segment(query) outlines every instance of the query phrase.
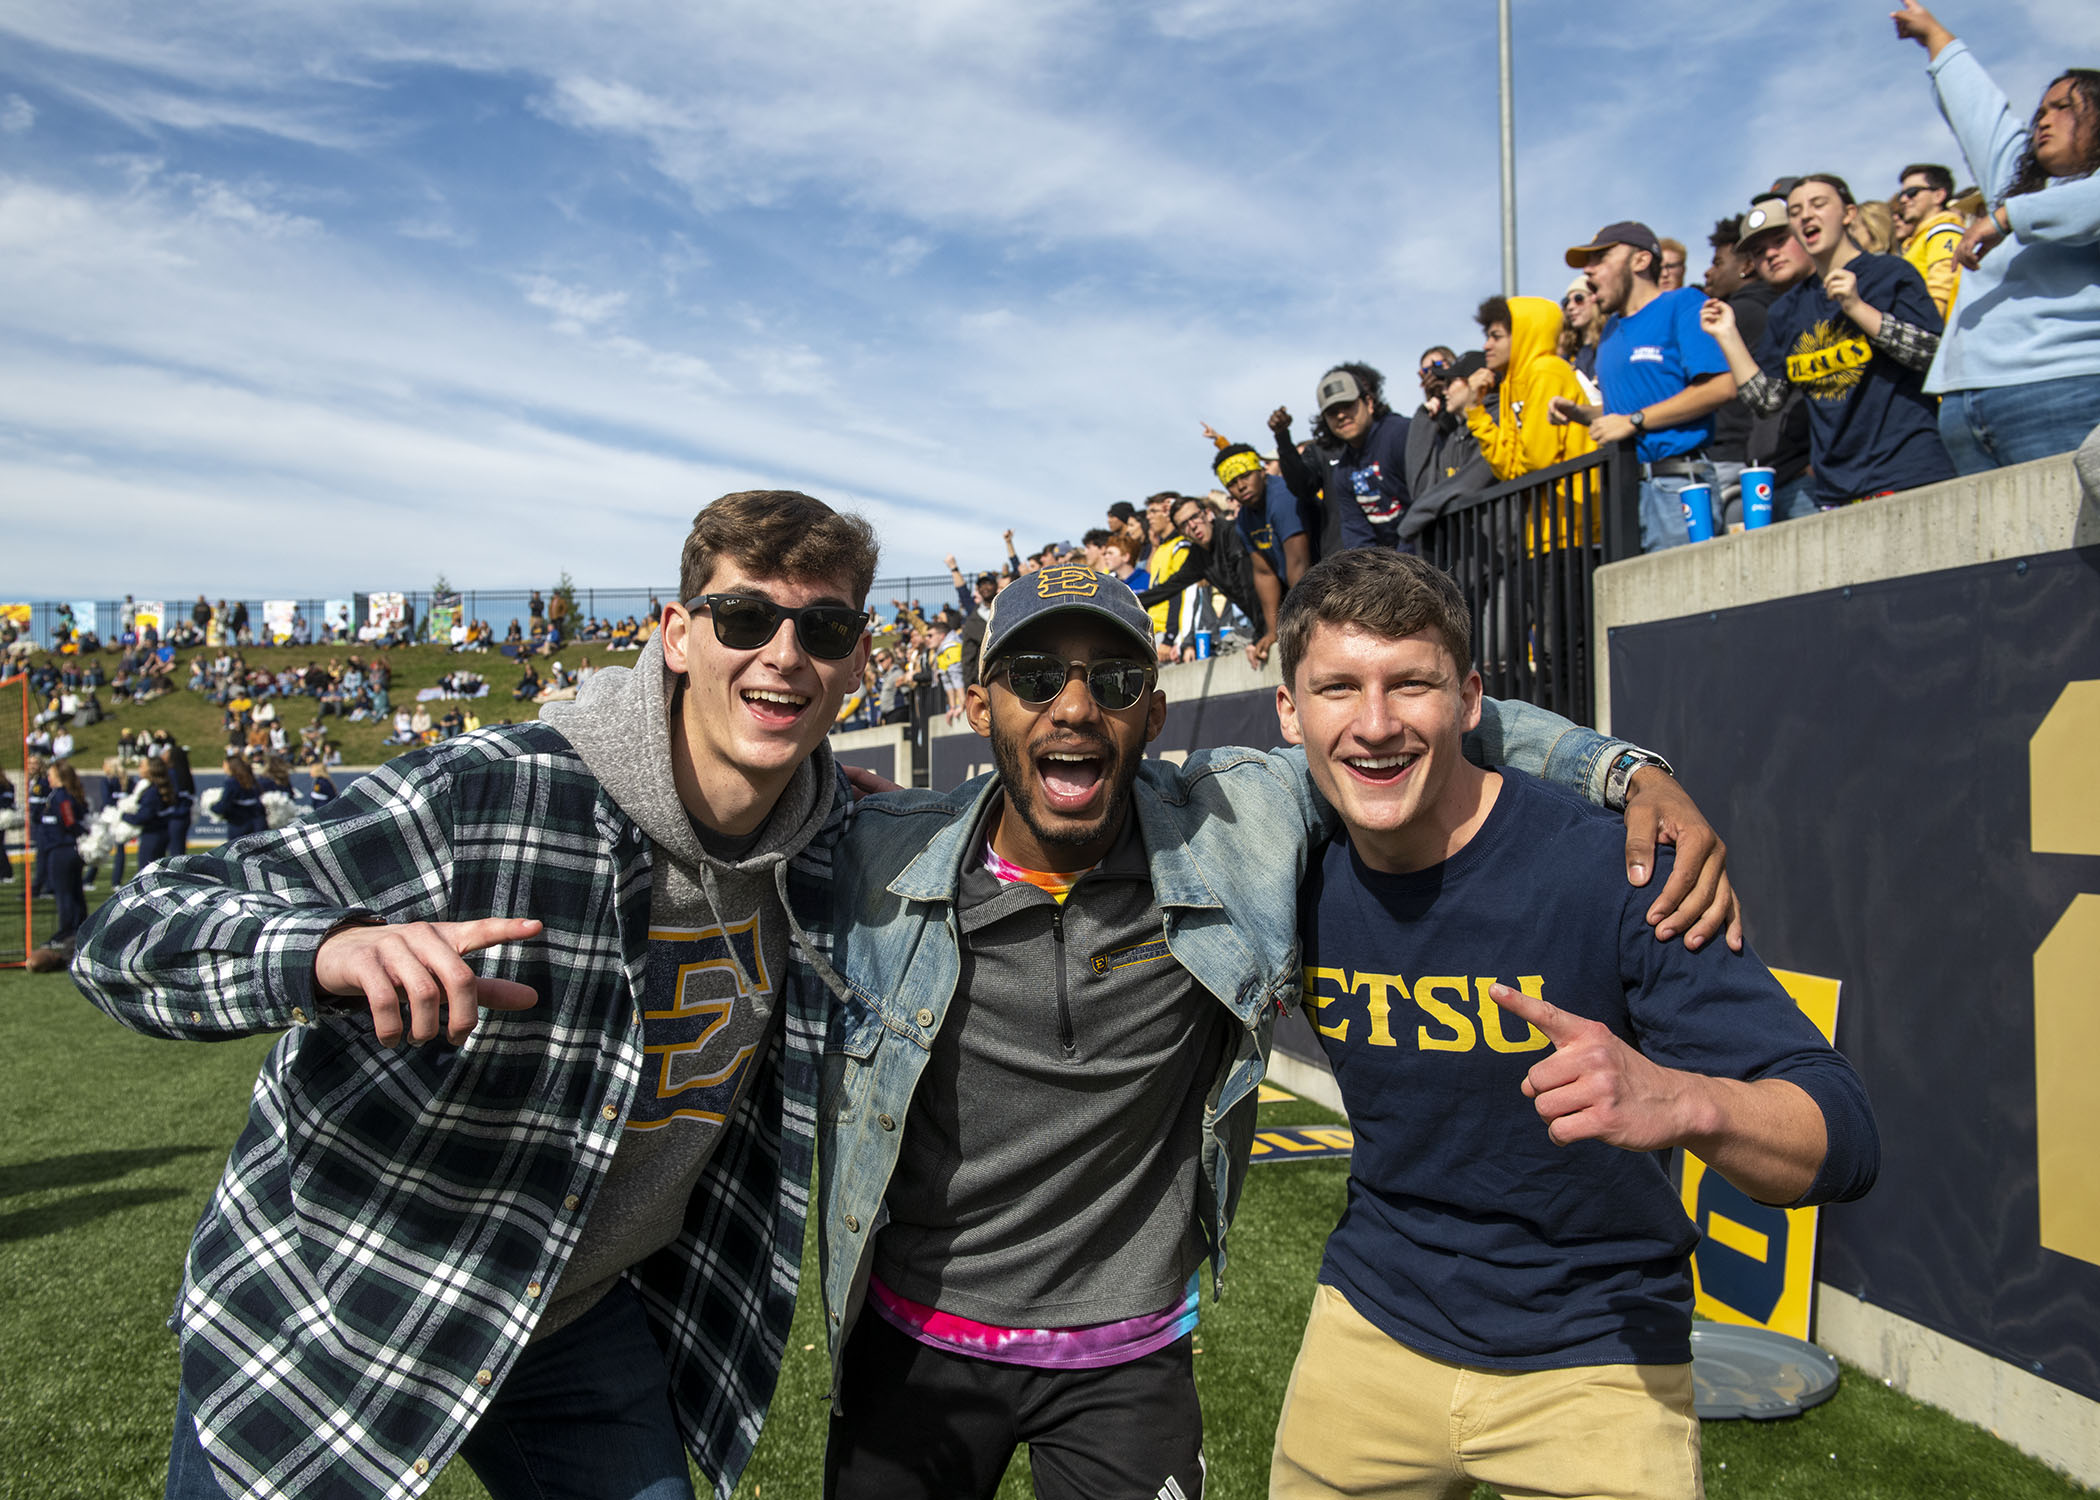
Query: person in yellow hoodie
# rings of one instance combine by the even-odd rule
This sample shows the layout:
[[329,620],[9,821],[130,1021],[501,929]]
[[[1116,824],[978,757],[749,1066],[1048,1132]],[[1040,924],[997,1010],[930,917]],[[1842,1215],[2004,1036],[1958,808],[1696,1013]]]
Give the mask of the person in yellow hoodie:
[[[1563,322],[1561,307],[1547,298],[1494,296],[1481,303],[1475,318],[1483,330],[1486,370],[1473,376],[1475,394],[1483,397],[1491,387],[1498,392],[1494,414],[1478,399],[1466,408],[1466,419],[1497,479],[1510,480],[1596,451],[1587,427],[1577,423],[1553,424],[1549,419],[1550,402],[1556,395],[1583,402],[1582,385],[1572,365],[1556,353]],[[1560,520],[1542,541],[1537,510],[1527,520],[1527,550],[1535,553],[1565,544],[1579,525],[1584,506],[1580,498],[1570,498],[1564,486],[1556,490],[1554,508]]]
[[1966,226],[1966,217],[1951,206],[1955,182],[1950,170],[1943,165],[1923,163],[1906,167],[1900,175],[1898,191],[1890,198],[1899,253],[1920,273],[1943,320],[1949,316],[1960,278],[1960,264],[1957,256]]

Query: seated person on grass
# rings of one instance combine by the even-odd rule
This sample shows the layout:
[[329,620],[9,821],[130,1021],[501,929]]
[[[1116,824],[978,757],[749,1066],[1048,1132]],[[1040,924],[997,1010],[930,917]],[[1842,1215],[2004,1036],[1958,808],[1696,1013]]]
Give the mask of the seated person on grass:
[[1270,1495],[1464,1497],[1480,1482],[1508,1493],[1684,1498],[1701,1492],[1691,1365],[1691,1252],[1699,1237],[1673,1190],[1664,1153],[1683,1146],[1759,1202],[1802,1205],[1859,1198],[1874,1182],[1880,1145],[1862,1084],[1751,952],[1656,943],[1621,877],[1624,844],[1616,821],[1532,775],[1470,764],[1459,747],[1482,713],[1466,601],[1450,577],[1417,557],[1367,549],[1324,559],[1290,595],[1280,625],[1282,726],[1344,826],[1307,873],[1299,904],[1306,1001],[1356,1132],[1346,1212],[1328,1242],[1316,1297],[1278,1425]]

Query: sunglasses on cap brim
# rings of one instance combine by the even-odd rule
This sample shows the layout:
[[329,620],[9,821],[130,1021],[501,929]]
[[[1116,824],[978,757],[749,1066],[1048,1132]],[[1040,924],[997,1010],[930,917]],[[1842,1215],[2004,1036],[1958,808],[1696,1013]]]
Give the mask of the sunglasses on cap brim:
[[1050,704],[1063,690],[1075,668],[1084,674],[1089,694],[1098,706],[1110,712],[1131,708],[1155,680],[1156,666],[1121,658],[1082,663],[1043,653],[1019,653],[997,660],[986,675],[1004,674],[1014,695],[1027,705]]
[[717,593],[682,603],[692,613],[705,606],[711,617],[715,636],[722,645],[737,650],[755,650],[773,639],[783,618],[793,620],[799,645],[811,656],[832,661],[849,656],[860,640],[870,617],[867,612],[836,604],[819,604],[790,608],[759,595]]

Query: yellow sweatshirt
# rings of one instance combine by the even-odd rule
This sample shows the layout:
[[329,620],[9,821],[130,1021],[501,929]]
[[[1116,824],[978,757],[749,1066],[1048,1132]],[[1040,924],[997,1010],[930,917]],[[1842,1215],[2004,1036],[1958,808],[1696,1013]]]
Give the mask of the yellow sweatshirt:
[[1947,319],[1959,284],[1960,266],[1956,256],[1966,228],[1964,218],[1959,213],[1943,210],[1928,217],[1906,243],[1901,252],[1905,260],[1919,271],[1943,320]]
[[[1510,360],[1499,387],[1499,420],[1491,419],[1483,403],[1468,406],[1465,417],[1496,477],[1510,480],[1595,451],[1587,426],[1576,421],[1555,426],[1548,416],[1551,398],[1562,395],[1580,403],[1587,399],[1574,368],[1555,353],[1563,319],[1559,306],[1547,298],[1515,297],[1508,300],[1512,319]],[[1556,509],[1564,512],[1547,547],[1561,546],[1580,523],[1581,499],[1570,501],[1564,485],[1556,492]],[[1527,547],[1538,552],[1536,507],[1527,521]]]

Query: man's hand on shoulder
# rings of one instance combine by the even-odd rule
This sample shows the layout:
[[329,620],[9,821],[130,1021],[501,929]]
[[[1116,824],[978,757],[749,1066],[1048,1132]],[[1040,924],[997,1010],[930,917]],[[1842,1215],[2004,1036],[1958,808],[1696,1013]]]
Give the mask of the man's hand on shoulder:
[[898,791],[903,789],[900,785],[883,777],[870,769],[841,763],[841,769],[854,794],[856,801],[868,796]]
[[329,936],[315,953],[314,985],[321,994],[365,1000],[370,1008],[377,1040],[391,1045],[402,1038],[401,1006],[407,1003],[409,1039],[418,1043],[430,1041],[442,1030],[455,1046],[463,1042],[475,1025],[479,1007],[514,1010],[532,1007],[539,999],[532,987],[512,981],[479,978],[466,963],[463,956],[486,948],[539,935],[544,925],[535,919],[488,918],[464,922],[423,922],[347,927]]
[[1686,948],[1697,951],[1725,928],[1729,948],[1740,953],[1744,944],[1740,904],[1726,872],[1726,846],[1681,785],[1661,770],[1649,765],[1635,772],[1628,786],[1625,815],[1627,875],[1632,886],[1645,887],[1653,871],[1657,843],[1673,844],[1677,852],[1673,872],[1645,916],[1661,941],[1668,941],[1683,931]]

